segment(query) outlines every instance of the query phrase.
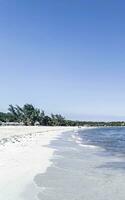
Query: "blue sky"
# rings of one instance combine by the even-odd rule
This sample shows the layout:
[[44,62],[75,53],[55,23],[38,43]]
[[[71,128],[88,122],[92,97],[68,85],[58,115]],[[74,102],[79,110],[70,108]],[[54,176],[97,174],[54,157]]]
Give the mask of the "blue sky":
[[107,0],[103,1],[97,0],[44,0],[0,0],[0,89],[1,93],[0,106],[1,111],[6,111],[9,104],[23,104],[28,102],[43,108],[46,112],[63,113],[67,118],[89,120],[120,120],[125,119],[125,27],[124,23],[125,15],[125,1]]

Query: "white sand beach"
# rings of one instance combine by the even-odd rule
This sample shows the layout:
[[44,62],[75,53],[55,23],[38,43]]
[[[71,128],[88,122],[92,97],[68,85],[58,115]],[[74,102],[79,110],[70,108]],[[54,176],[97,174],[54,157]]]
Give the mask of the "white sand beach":
[[[125,194],[124,190],[125,186],[125,175],[124,171],[125,167],[124,156],[124,150],[123,152],[114,146],[111,137],[113,140],[122,130],[122,142],[124,142],[124,128],[106,128],[97,129],[93,128],[90,132],[89,128],[81,128],[86,131],[78,131],[78,127],[24,127],[26,126],[18,127],[0,127],[0,200],[75,200],[73,199],[81,200],[85,199],[86,200],[124,200]],[[99,136],[102,132],[103,137],[99,141]],[[109,144],[113,147],[113,153],[111,148],[107,148]],[[105,141],[105,133],[109,137]],[[98,141],[97,145],[91,141]],[[112,137],[113,132],[114,134],[113,139]]]
[[47,167],[51,165],[51,160],[54,150],[54,149],[49,148],[47,145],[60,134],[63,132],[78,128],[68,127],[29,127],[21,126],[19,127],[0,127],[0,200],[20,200],[24,199],[22,194],[25,189],[32,181],[34,176],[38,173],[43,173],[46,171]]

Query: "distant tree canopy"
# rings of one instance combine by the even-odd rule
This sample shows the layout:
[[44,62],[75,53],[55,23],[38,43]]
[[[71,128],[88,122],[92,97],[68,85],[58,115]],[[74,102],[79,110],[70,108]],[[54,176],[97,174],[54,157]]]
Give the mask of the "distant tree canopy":
[[6,113],[0,112],[0,121],[3,122],[14,122],[16,120],[14,116],[10,113]]
[[33,125],[31,126],[33,126],[37,124],[45,126],[125,126],[125,122],[123,121],[103,122],[84,121],[82,121],[66,120],[62,115],[58,114],[51,114],[50,116],[46,115],[45,115],[44,111],[37,108],[31,104],[25,104],[25,105],[21,107],[22,106],[16,105],[17,106],[9,105],[8,112],[6,113],[0,112],[0,122],[16,122],[21,123],[27,126]]

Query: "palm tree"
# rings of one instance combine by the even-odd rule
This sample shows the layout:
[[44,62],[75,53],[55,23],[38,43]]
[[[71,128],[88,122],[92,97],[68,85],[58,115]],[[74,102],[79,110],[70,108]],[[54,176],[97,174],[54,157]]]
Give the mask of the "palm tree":
[[19,105],[14,106],[10,105],[8,110],[9,110],[10,113],[16,118],[18,122],[23,122],[25,126],[26,125],[32,125],[34,126],[36,122],[40,122],[38,123],[42,124],[42,121],[44,116],[44,112],[42,110],[42,113],[39,109],[35,108],[32,104],[26,104],[22,107],[18,106]]
[[53,115],[55,114],[51,114],[52,122],[53,126],[61,126],[65,125],[65,118],[59,114]]
[[53,124],[52,125],[52,121],[51,117],[47,116],[44,116],[43,121],[43,125],[46,126],[52,126]]

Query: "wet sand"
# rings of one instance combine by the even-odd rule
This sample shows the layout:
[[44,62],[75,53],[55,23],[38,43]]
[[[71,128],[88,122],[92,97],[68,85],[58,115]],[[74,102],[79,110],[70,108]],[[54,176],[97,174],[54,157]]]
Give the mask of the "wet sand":
[[[109,154],[102,148],[89,145],[80,144],[80,140],[76,140],[77,136],[77,133],[69,132],[71,133],[63,134],[58,138],[50,143],[49,147],[55,149],[54,155],[51,161],[53,163],[47,170],[45,174],[41,173],[37,174],[34,178],[34,183],[37,189],[37,198],[40,200],[101,200],[125,200],[125,172],[123,168],[117,169],[118,168],[107,167],[107,163],[111,163],[115,162],[119,165],[123,161],[121,157],[116,157]],[[26,195],[27,191],[26,189],[25,193]]]
[[[0,200],[19,200],[28,199],[33,200],[37,199],[37,193],[38,191],[36,186],[33,181],[34,176],[39,173],[44,173],[51,164],[50,160],[52,157],[55,149],[48,147],[49,143],[63,132],[73,129],[72,127],[27,127],[21,126],[23,127],[0,127]],[[27,192],[25,193],[26,188],[28,188]]]

